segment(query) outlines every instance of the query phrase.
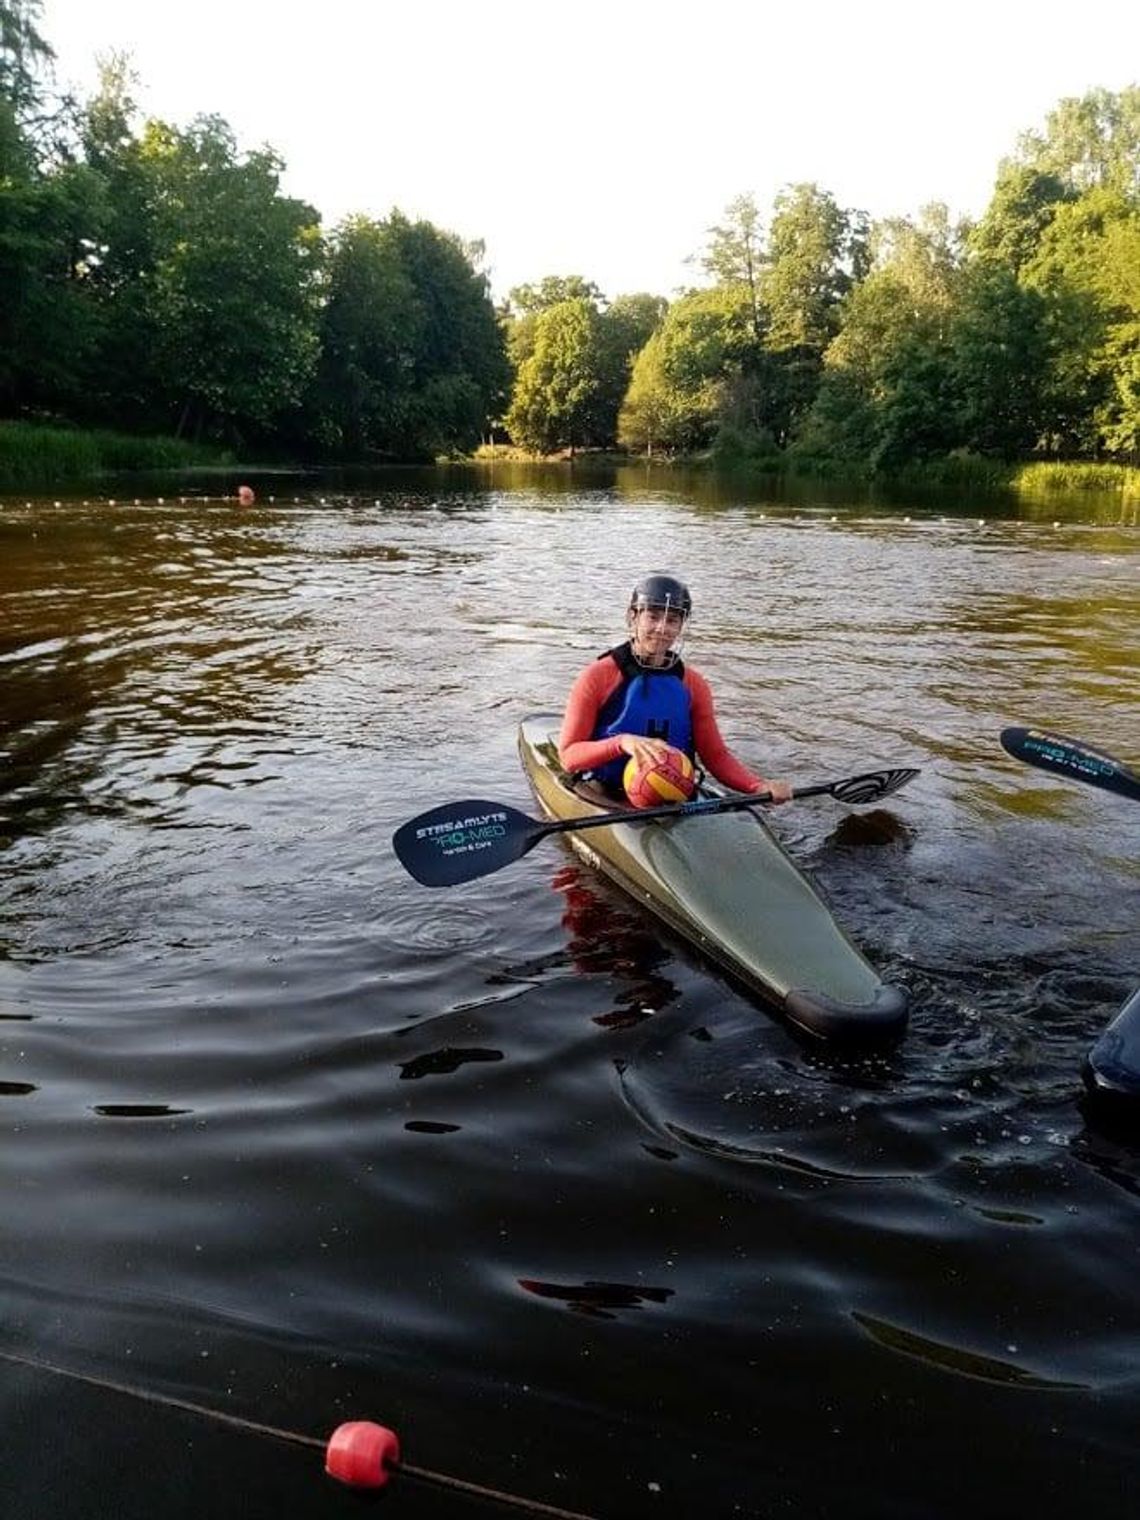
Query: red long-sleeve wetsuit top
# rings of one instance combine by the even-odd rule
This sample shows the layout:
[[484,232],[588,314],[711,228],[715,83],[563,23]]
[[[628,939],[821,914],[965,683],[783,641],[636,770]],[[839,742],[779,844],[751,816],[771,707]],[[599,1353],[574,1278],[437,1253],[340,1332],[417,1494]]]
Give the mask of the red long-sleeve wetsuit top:
[[[620,757],[623,752],[617,736],[596,740],[592,738],[603,706],[622,681],[622,673],[611,654],[591,663],[579,674],[570,691],[559,740],[559,758],[565,770],[575,773],[594,769]],[[726,787],[743,792],[766,790],[769,783],[742,764],[730,751],[716,723],[712,693],[706,678],[686,664],[682,681],[690,696],[693,739],[697,755],[705,770]]]

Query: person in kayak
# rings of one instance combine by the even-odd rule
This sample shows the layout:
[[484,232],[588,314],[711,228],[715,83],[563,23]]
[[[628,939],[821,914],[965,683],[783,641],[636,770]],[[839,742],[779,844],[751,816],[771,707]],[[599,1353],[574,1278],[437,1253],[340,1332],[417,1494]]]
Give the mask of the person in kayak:
[[623,771],[630,757],[641,766],[664,760],[669,745],[683,751],[724,786],[739,792],[769,792],[774,803],[788,801],[792,790],[789,783],[759,776],[742,763],[730,750],[718,729],[710,685],[698,671],[682,663],[680,655],[693,604],[688,587],[673,575],[657,572],[645,576],[633,589],[625,618],[630,638],[598,658],[579,674],[570,691],[559,739],[559,757],[563,768],[599,785],[615,797],[621,797]]

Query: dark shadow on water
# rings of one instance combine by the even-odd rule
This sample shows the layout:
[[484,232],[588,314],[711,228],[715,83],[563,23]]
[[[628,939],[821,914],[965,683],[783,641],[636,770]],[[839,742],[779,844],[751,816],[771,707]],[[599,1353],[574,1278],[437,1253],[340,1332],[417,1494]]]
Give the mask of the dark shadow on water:
[[1069,1148],[1072,1154],[1106,1179],[1135,1197],[1140,1197],[1140,1114],[1135,1103],[1127,1107],[1107,1105],[1085,1095],[1078,1104],[1086,1127],[1071,1139]]
[[465,1048],[447,1047],[436,1051],[429,1052],[400,1064],[401,1080],[415,1080],[427,1076],[450,1075],[466,1064],[502,1061],[504,1057],[502,1051],[477,1048]]
[[176,1108],[163,1104],[111,1104],[94,1104],[92,1111],[102,1117],[138,1119],[148,1119],[180,1116],[192,1113],[190,1109]]
[[525,1291],[538,1297],[560,1301],[573,1312],[597,1318],[613,1318],[621,1311],[636,1310],[647,1304],[665,1304],[675,1294],[672,1289],[628,1285],[619,1283],[586,1281],[580,1284],[559,1284],[520,1278],[517,1282]]

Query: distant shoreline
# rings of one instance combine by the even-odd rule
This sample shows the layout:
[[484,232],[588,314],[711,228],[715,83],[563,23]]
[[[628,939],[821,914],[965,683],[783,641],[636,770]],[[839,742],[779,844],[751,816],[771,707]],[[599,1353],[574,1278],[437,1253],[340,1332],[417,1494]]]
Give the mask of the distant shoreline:
[[232,452],[168,437],[145,436],[0,420],[0,492],[61,490],[123,475],[185,472],[197,475],[320,476],[346,472],[462,464],[491,469],[498,463],[557,468],[637,465],[654,469],[696,469],[748,478],[787,478],[948,490],[968,488],[1030,495],[1091,492],[1140,499],[1140,468],[1096,461],[1002,461],[978,456],[955,454],[911,463],[896,471],[874,473],[854,462],[797,456],[794,451],[768,453],[755,458],[721,458],[709,453],[690,455],[647,455],[593,450],[536,455],[510,445],[485,445],[471,455],[433,460],[239,460]]

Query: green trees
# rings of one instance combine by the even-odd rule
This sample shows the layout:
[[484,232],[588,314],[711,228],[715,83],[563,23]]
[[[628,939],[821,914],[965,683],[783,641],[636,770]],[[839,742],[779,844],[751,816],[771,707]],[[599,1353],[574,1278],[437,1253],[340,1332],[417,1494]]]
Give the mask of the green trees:
[[1047,118],[1044,132],[1026,132],[1019,143],[1018,160],[1043,174],[1056,176],[1076,196],[1099,187],[1134,197],[1140,185],[1140,86],[1134,85],[1115,93],[1099,87],[1082,96],[1063,99]]
[[850,290],[843,303],[838,330],[825,351],[820,389],[799,430],[798,447],[802,453],[885,468],[953,446],[950,391],[951,317],[956,297],[958,230],[951,224],[944,206],[932,205],[916,219],[894,218],[875,226],[868,242],[869,271]]
[[751,293],[745,281],[692,292],[676,301],[668,310],[661,325],[635,359],[628,391],[618,419],[618,438],[623,447],[639,451],[689,451],[707,447],[715,435],[722,413],[744,388],[757,354]]
[[497,415],[505,401],[509,379],[498,322],[489,295],[486,277],[478,267],[484,252],[481,244],[466,243],[424,221],[411,223],[394,211],[385,225],[414,291],[415,343],[411,367],[411,392],[407,414],[407,432],[395,445],[402,454],[466,451],[479,443],[487,418]]
[[598,386],[593,421],[594,435],[601,447],[610,448],[617,444],[620,410],[629,387],[634,363],[638,355],[663,321],[668,305],[664,298],[646,293],[620,295],[601,312],[597,340]]
[[6,101],[16,122],[24,122],[37,107],[41,99],[43,74],[54,56],[52,49],[39,33],[36,24],[43,7],[38,0],[0,0],[0,99]]
[[702,266],[715,285],[741,291],[745,299],[755,340],[762,343],[765,323],[762,314],[761,281],[765,263],[760,214],[753,197],[746,195],[735,198],[725,209],[725,222],[708,230],[709,240],[701,259]]
[[973,229],[953,229],[942,215],[875,228],[871,270],[843,302],[841,328],[827,350],[820,390],[797,444],[801,452],[888,468],[927,454],[959,450],[1013,459],[1033,454],[1134,457],[1140,448],[1137,384],[1140,365],[1140,91],[1134,87],[1114,95],[1102,90],[1059,103],[1042,133],[1023,136],[1016,156],[1001,164],[990,205]]
[[1140,207],[1135,197],[1100,184],[1076,198],[1060,205],[1022,274],[1022,283],[1044,301],[1054,336],[1048,372],[1052,427],[1060,449],[1095,456],[1103,449],[1130,455],[1140,447],[1140,417],[1135,406],[1135,371],[1140,333]]
[[0,416],[22,406],[36,410],[48,409],[73,392],[73,355],[81,357],[89,339],[76,288],[87,199],[92,187],[81,166],[62,161],[51,176],[41,172],[38,134],[46,70],[53,54],[34,26],[40,7],[34,0],[0,0]]
[[471,449],[479,441],[487,418],[497,415],[505,399],[508,371],[502,340],[483,277],[474,265],[479,253],[425,222],[412,223],[395,211],[384,223],[352,216],[331,234],[319,335],[320,361],[306,409],[308,431],[320,444],[347,458],[415,458]]
[[265,435],[288,408],[297,403],[316,356],[316,279],[320,259],[316,211],[279,193],[280,161],[267,150],[241,155],[228,126],[218,118],[201,118],[182,131],[152,120],[135,136],[129,74],[119,59],[105,66],[101,91],[89,105],[81,124],[87,172],[97,180],[82,285],[96,331],[83,412],[96,419],[167,431],[232,438]]
[[619,434],[628,446],[715,447],[722,455],[758,455],[789,443],[816,395],[824,351],[838,327],[841,300],[865,268],[867,228],[862,214],[841,209],[831,195],[812,183],[788,186],[776,199],[770,226],[766,232],[753,197],[741,195],[727,206],[723,221],[709,230],[709,240],[700,261],[713,287],[684,296],[666,319],[662,342],[637,363]]
[[547,453],[566,447],[571,451],[588,441],[589,424],[600,395],[599,358],[599,314],[591,301],[582,296],[556,302],[536,314],[530,352],[520,365],[506,422],[512,437],[528,450]]
[[361,459],[384,449],[406,428],[401,403],[407,389],[413,340],[413,286],[381,224],[364,217],[349,217],[329,237],[325,276],[326,284],[320,320],[320,354],[315,380],[306,399],[306,418],[302,429],[331,452]]
[[1048,339],[1043,364],[1044,421],[1041,445],[1054,452],[1097,456],[1103,451],[1134,459],[1140,446],[1136,385],[1140,332],[1140,87],[1131,86],[1115,94],[1101,88],[1060,102],[1047,119],[1044,132],[1024,134],[1014,159],[1002,165],[994,198],[980,226],[977,244],[983,255],[1003,261],[1015,272],[1020,286],[1038,300]]
[[[705,317],[731,292],[752,341],[732,342],[709,363],[708,330],[689,321],[696,297],[682,298],[638,358],[621,415],[621,440],[632,449],[713,447],[716,453],[758,456],[786,446],[802,461],[891,471],[913,461],[959,451],[1002,458],[1066,454],[1136,458],[1140,442],[1140,88],[1061,102],[1040,134],[1025,134],[1015,156],[1001,164],[990,205],[975,227],[954,223],[943,206],[872,225],[813,185],[790,186],[777,198],[766,237],[752,199],[735,200],[711,235],[703,266],[716,284],[697,305]],[[733,328],[722,309],[720,331]]]
[[706,283],[671,302],[643,292],[609,299],[583,275],[554,275],[515,288],[501,312],[492,307],[480,246],[394,211],[383,221],[355,216],[322,233],[315,210],[281,192],[282,162],[268,149],[243,153],[225,121],[205,116],[184,127],[138,119],[129,64],[109,58],[94,98],[81,106],[52,102],[38,0],[0,0],[0,415],[170,432],[347,459],[414,459],[469,450],[504,420],[515,442],[536,452],[620,447],[653,453],[710,451],[715,457],[890,469],[955,450],[992,456],[1140,454],[1140,86],[1063,101],[999,168],[989,206],[973,228],[956,224],[941,206],[873,224],[814,183],[786,185],[764,218],[750,195],[733,199],[699,257]]
[[950,388],[953,408],[951,445],[974,453],[1010,459],[1030,454],[1049,430],[1047,376],[1051,357],[1045,303],[1037,292],[1020,284],[1013,269],[1004,264],[976,261],[965,267],[949,330]]
[[0,1],[0,415],[48,417],[189,436],[284,445],[294,451],[408,458],[471,448],[504,406],[509,380],[502,335],[480,268],[482,250],[424,222],[411,223],[395,212],[382,224],[354,218],[325,238],[314,209],[281,192],[282,163],[269,149],[241,152],[228,125],[218,117],[201,117],[185,128],[137,119],[132,71],[122,57],[106,60],[95,97],[56,123],[69,123],[70,139],[41,144],[24,123],[40,105],[40,68],[50,54],[32,24],[39,7],[30,0]]
[[32,156],[20,128],[12,101],[0,95],[0,289],[4,290],[0,307],[0,408],[8,408],[19,391],[31,358],[43,340],[39,332],[43,282],[47,271],[47,248],[39,226],[39,210]]
[[776,197],[761,288],[762,302],[765,310],[767,344],[774,352],[797,350],[820,356],[838,330],[840,302],[865,271],[868,263],[868,231],[864,214],[840,209],[833,196],[812,184],[797,184],[786,189]]
[[504,421],[514,441],[534,452],[612,447],[618,436],[618,413],[630,382],[633,361],[661,321],[667,302],[647,293],[623,295],[608,305],[597,286],[577,275],[546,278],[537,285],[512,289],[506,342],[515,374],[511,404]]
[[211,428],[231,436],[268,431],[281,411],[298,402],[316,356],[314,293],[319,237],[315,210],[279,193],[280,160],[266,150],[239,156],[230,129],[218,118],[201,118],[182,133],[152,122],[144,133],[139,152],[151,189],[153,261],[149,270],[156,382],[172,414],[177,409],[175,433]]

